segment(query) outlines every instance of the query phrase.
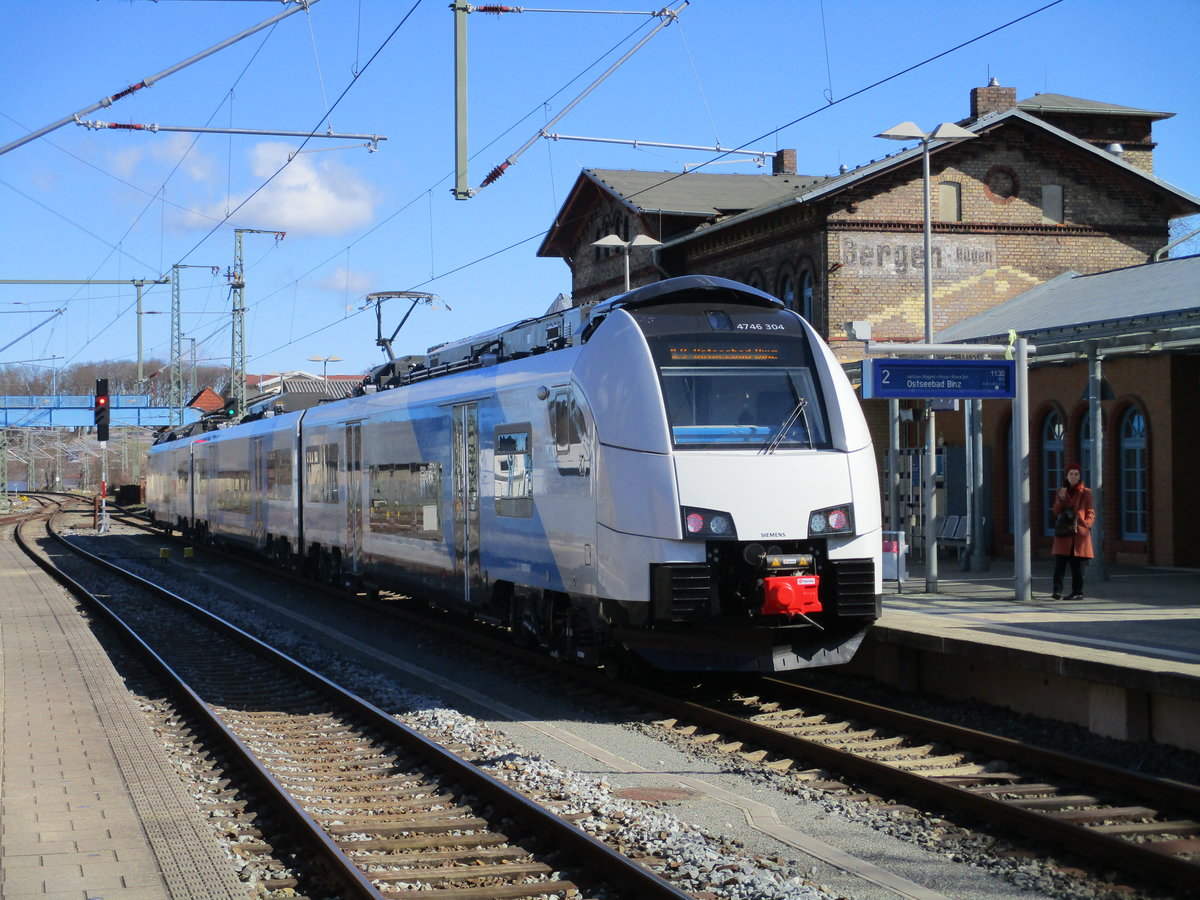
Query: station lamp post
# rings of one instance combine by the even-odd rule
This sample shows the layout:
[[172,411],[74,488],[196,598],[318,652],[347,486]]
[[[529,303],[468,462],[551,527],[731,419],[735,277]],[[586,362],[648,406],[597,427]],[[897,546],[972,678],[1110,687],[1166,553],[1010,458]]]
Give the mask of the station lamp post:
[[319,362],[323,362],[323,371],[322,378],[324,385],[325,393],[329,393],[327,371],[328,363],[332,361],[335,362],[342,361],[341,357],[334,355],[322,357],[318,356],[308,357],[309,361]]
[[[925,132],[912,122],[906,121],[875,135],[886,139],[904,141],[920,140],[922,153],[923,212],[924,327],[924,343],[933,344],[933,299],[931,253],[930,144],[962,141],[973,138],[976,134],[951,123],[940,123],[932,132]],[[927,402],[925,454],[922,478],[922,507],[924,522],[924,542],[926,577],[926,593],[937,593],[937,541],[935,485],[936,477],[936,438],[934,413],[931,400]]]
[[620,248],[624,258],[624,289],[627,293],[631,288],[629,255],[633,247],[646,247],[661,246],[661,242],[646,235],[641,234],[637,235],[630,241],[626,241],[616,234],[609,234],[592,243],[593,246],[607,248]]

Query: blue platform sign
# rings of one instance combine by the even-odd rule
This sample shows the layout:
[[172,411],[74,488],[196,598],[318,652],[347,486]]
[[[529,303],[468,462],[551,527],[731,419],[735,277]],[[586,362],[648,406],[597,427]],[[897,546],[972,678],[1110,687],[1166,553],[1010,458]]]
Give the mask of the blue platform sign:
[[1012,399],[1015,395],[1015,363],[1010,360],[968,359],[864,359],[863,364],[863,399],[928,399],[945,398],[968,399]]

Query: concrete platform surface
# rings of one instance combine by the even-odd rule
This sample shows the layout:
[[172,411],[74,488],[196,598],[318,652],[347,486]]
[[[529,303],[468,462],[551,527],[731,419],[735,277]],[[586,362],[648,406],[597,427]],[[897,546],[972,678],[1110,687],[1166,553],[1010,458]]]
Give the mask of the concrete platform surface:
[[233,864],[169,763],[163,748],[78,609],[75,600],[21,553],[7,532],[0,536],[0,779],[0,895],[7,900],[119,900],[161,900],[165,898],[246,898],[250,891],[238,880]]

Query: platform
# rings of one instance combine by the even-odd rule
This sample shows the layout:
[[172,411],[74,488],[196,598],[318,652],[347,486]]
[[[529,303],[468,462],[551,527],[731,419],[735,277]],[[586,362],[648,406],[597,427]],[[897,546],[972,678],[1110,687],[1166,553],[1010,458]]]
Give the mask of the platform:
[[1108,579],[1099,581],[1086,572],[1083,600],[1054,600],[1050,597],[1052,561],[1039,559],[1033,566],[1033,600],[1017,602],[1011,562],[993,561],[987,572],[963,572],[957,562],[941,560],[937,593],[926,593],[923,568],[911,565],[907,582],[884,581],[884,613],[850,668],[907,689],[926,690],[953,698],[978,699],[1026,712],[1072,722],[1108,736],[1137,740],[1153,740],[1200,751],[1200,570],[1108,566]]
[[161,900],[165,898],[246,898],[250,894],[237,877],[232,863],[171,765],[161,745],[71,597],[21,553],[6,528],[0,538],[0,816],[0,895],[8,900],[90,900]]

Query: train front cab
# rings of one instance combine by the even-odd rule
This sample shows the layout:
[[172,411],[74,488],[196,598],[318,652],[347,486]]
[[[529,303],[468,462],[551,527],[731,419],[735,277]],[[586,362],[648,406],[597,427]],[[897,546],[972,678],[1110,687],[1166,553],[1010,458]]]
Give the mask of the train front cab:
[[[660,669],[777,671],[847,662],[881,610],[879,486],[869,434],[856,396],[832,354],[807,323],[769,296],[732,286],[613,311],[591,340],[589,360],[621,359],[621,379],[585,362],[581,376],[596,407],[599,437],[598,514],[600,525],[601,596],[627,599],[602,601],[616,640]],[[662,404],[632,403],[638,392],[659,392]]]

